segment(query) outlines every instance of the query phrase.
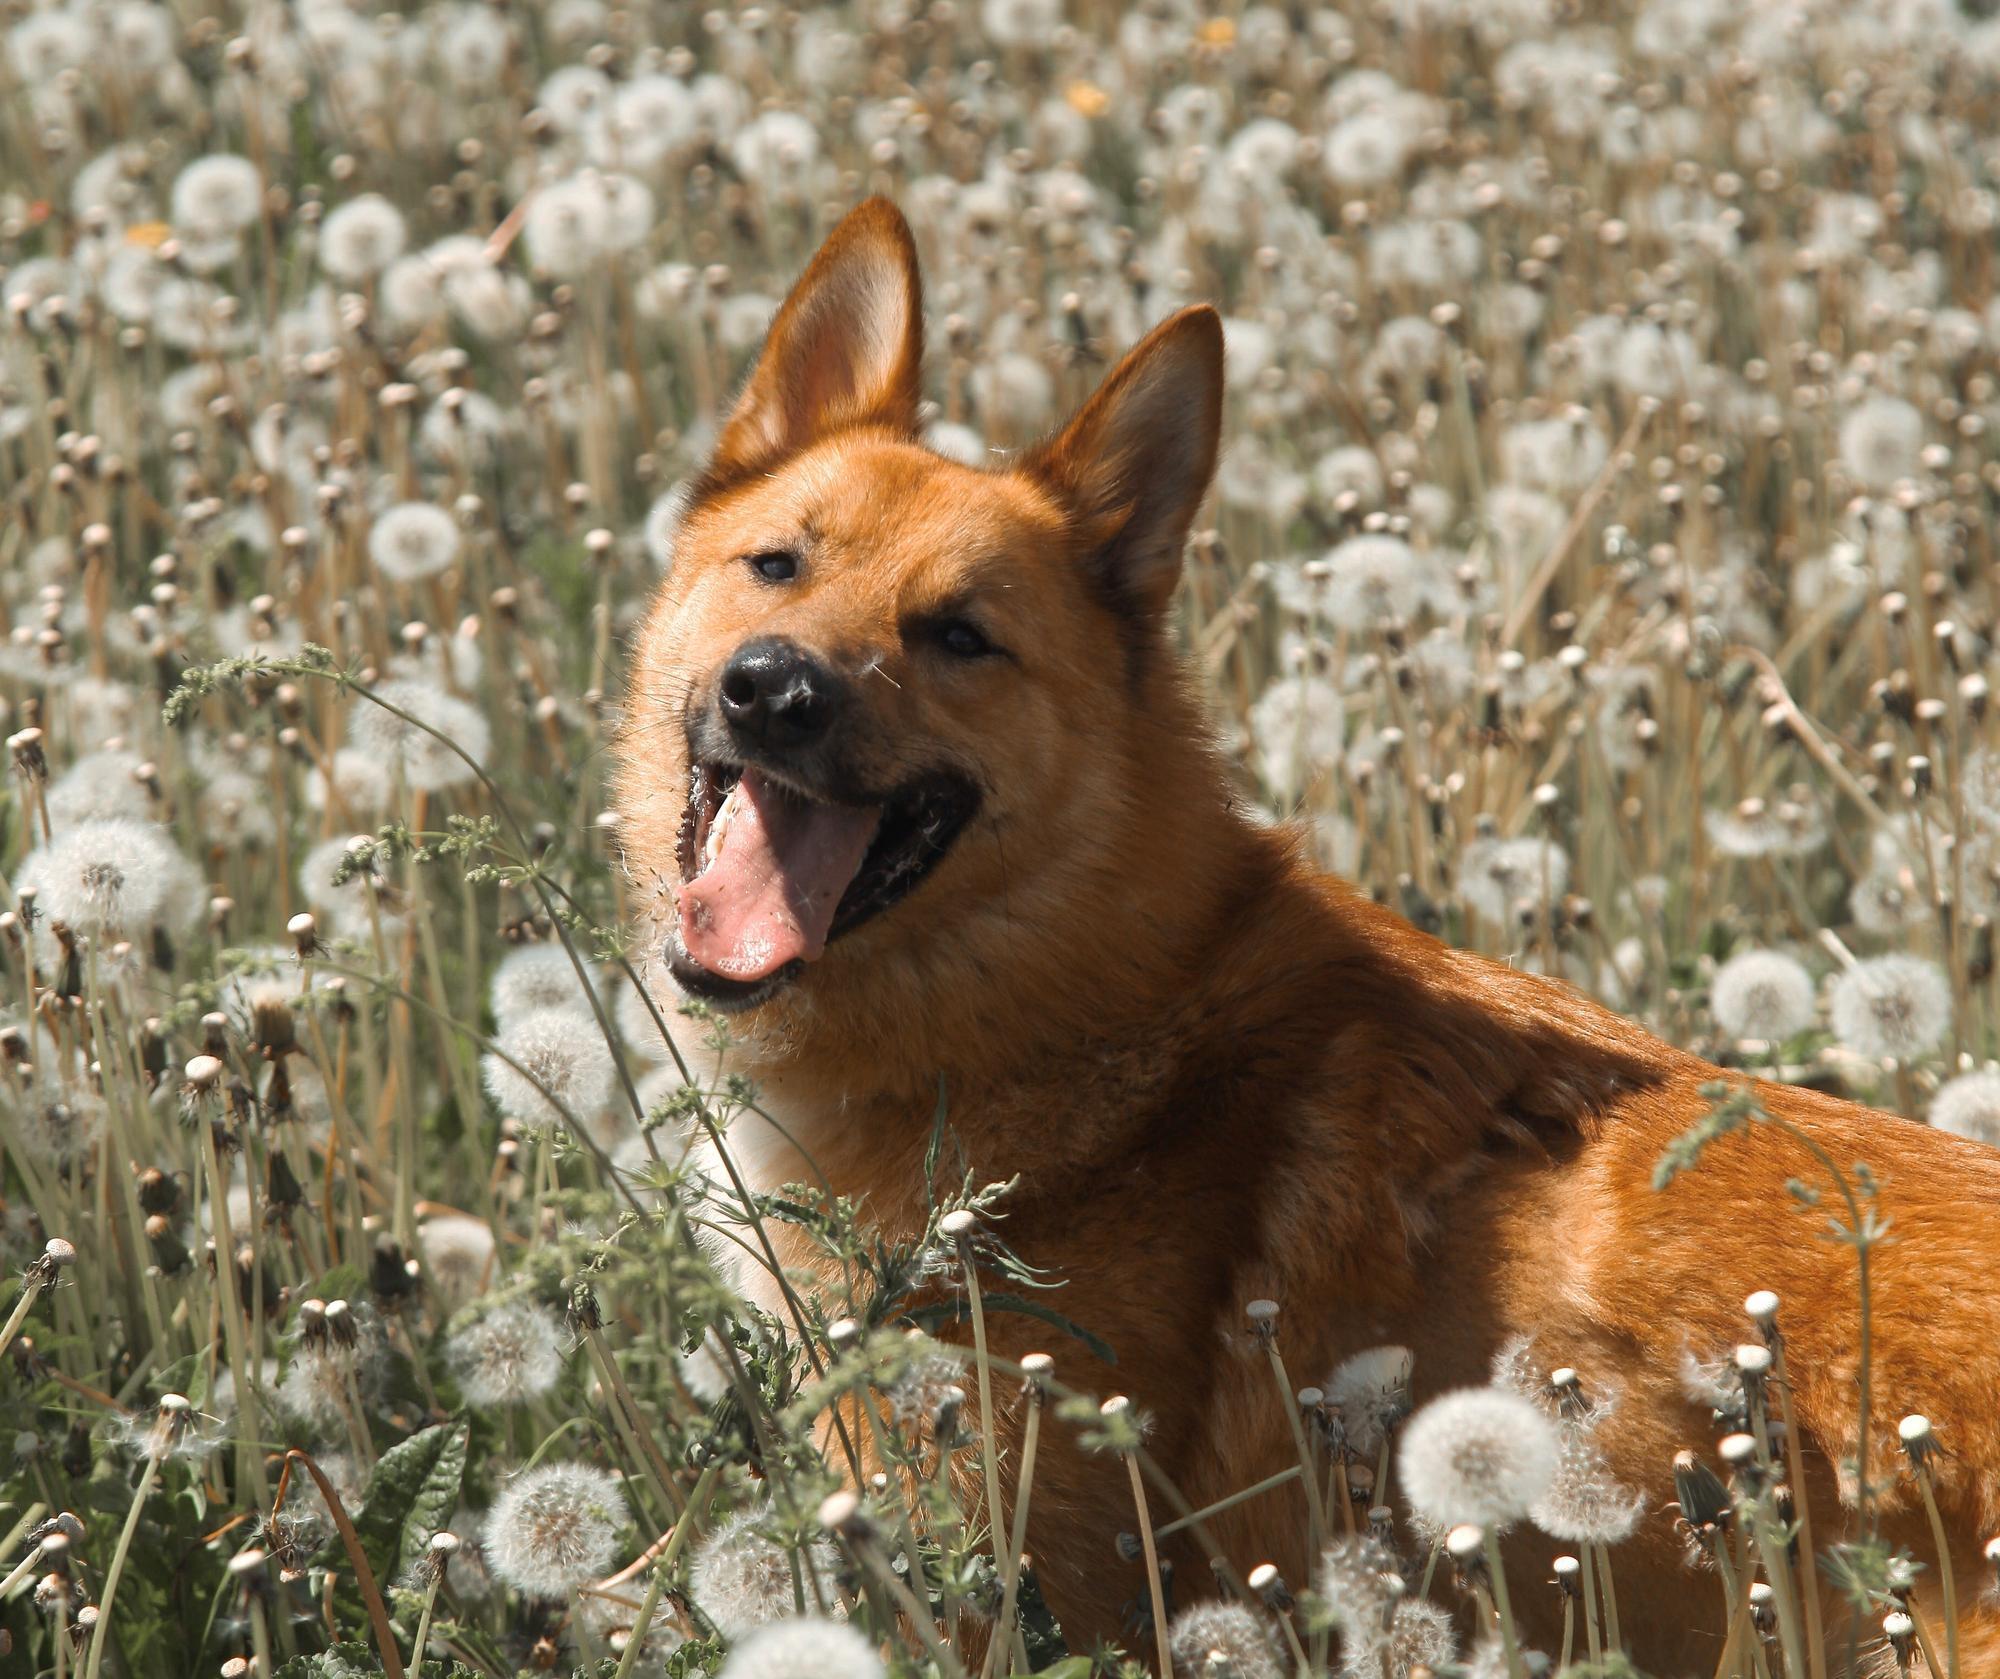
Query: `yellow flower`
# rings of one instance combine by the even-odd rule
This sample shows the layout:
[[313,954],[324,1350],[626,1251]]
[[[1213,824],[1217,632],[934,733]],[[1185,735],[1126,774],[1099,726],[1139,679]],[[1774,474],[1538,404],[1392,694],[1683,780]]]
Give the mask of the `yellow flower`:
[[1066,90],[1067,101],[1074,110],[1088,118],[1097,118],[1108,108],[1109,96],[1103,89],[1090,82],[1078,80],[1070,83]]

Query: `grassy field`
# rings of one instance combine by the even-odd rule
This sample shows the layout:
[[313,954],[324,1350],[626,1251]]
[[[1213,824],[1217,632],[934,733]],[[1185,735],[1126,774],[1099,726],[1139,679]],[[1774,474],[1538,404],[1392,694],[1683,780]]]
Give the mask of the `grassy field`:
[[[727,1168],[729,1120],[753,1102],[718,1024],[652,990],[606,788],[625,636],[670,558],[676,500],[780,297],[837,214],[870,191],[907,209],[929,272],[931,442],[975,462],[1043,433],[1155,319],[1202,298],[1225,312],[1230,386],[1224,466],[1191,552],[1180,621],[1250,802],[1309,828],[1325,862],[1444,937],[1568,979],[1682,1045],[2000,1143],[2000,728],[1992,714],[2000,23],[1969,2],[1420,0],[1331,9],[893,0],[806,10],[582,1],[367,6],[14,0],[0,25],[0,699],[12,765],[0,801],[0,1410],[0,1670],[19,1675],[721,1674],[744,1679],[1156,1671],[1155,1591],[1134,1560],[1132,1656],[1068,1649],[1020,1571],[1020,1539],[960,1506],[949,1471],[983,1456],[967,1393],[1024,1380],[905,1331],[920,1286],[1004,1260],[981,1183],[943,1200],[926,1243],[884,1252],[845,1208],[745,1196]],[[1491,1429],[1512,1489],[1475,1519],[1504,1526],[1579,1472],[1598,1517],[1547,1542],[1609,1575],[1624,1505],[1589,1476],[1588,1421],[1539,1391],[1404,1431],[1424,1517],[1336,1547],[1320,1572],[1163,1625],[1182,1679],[1526,1673],[1453,1501],[1420,1471],[1451,1429]],[[1425,1385],[1389,1348],[1306,1405],[1305,1474],[1366,1473]],[[851,1292],[763,1317],[734,1295],[723,1257],[766,1261],[765,1220],[800,1222],[849,1263]],[[908,1487],[849,1499],[812,1426],[835,1394],[865,1404]],[[1844,1576],[1873,1652],[1948,1639],[1901,1616],[1902,1558],[1868,1554]],[[1035,1415],[1141,1460],[1133,1418],[1030,1370]],[[1778,1518],[1768,1486],[1689,1479],[1697,1548],[1731,1502],[1756,1563]],[[1724,1666],[1809,1679],[1789,1615]],[[1754,1367],[1718,1403],[1768,1449]],[[1578,1594],[1574,1658],[1600,1641]]]

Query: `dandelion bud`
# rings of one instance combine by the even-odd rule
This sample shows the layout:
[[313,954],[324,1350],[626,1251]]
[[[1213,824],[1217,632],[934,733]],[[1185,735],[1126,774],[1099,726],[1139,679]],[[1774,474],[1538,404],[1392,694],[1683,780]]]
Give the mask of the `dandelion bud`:
[[1734,1352],[1734,1365],[1747,1397],[1754,1401],[1761,1397],[1764,1383],[1773,1365],[1774,1357],[1768,1346],[1760,1343],[1740,1344]]
[[977,1217],[968,1209],[956,1209],[947,1213],[940,1219],[938,1228],[941,1235],[956,1243],[962,1243],[970,1239],[977,1227]]
[[1765,1581],[1754,1581],[1749,1588],[1749,1599],[1752,1618],[1757,1630],[1761,1634],[1768,1635],[1774,1631],[1777,1623],[1776,1599],[1774,1589]]
[[842,1317],[831,1322],[827,1329],[827,1337],[830,1348],[837,1354],[846,1352],[859,1342],[862,1334],[861,1324],[849,1317]]
[[1575,1556],[1561,1555],[1553,1559],[1554,1584],[1562,1596],[1573,1601],[1581,1601],[1581,1564]]
[[158,1404],[155,1421],[147,1440],[146,1455],[157,1460],[167,1457],[186,1432],[192,1421],[191,1403],[183,1396],[171,1393],[162,1396]]
[[1268,1562],[1259,1565],[1250,1572],[1247,1581],[1250,1590],[1255,1593],[1275,1612],[1284,1613],[1292,1607],[1294,1600],[1276,1566]]
[[337,1299],[326,1304],[324,1311],[324,1321],[329,1340],[334,1345],[343,1349],[351,1349],[359,1343],[359,1329],[351,1307],[345,1299]]
[[1462,1579],[1469,1583],[1482,1576],[1486,1565],[1486,1532],[1482,1526],[1467,1523],[1454,1526],[1447,1533],[1444,1544],[1444,1550]]
[[1911,1414],[1902,1418],[1898,1426],[1899,1442],[1914,1471],[1922,1474],[1942,1451],[1929,1419],[1921,1414]]
[[53,1237],[46,1242],[43,1253],[27,1267],[28,1280],[31,1286],[46,1287],[52,1285],[60,1272],[75,1263],[76,1251],[71,1243],[63,1238]]
[[1020,1362],[1025,1387],[1030,1397],[1037,1401],[1046,1396],[1054,1373],[1054,1361],[1050,1355],[1038,1352],[1024,1355]]
[[1893,1611],[1884,1616],[1882,1628],[1900,1672],[1907,1674],[1910,1667],[1915,1638],[1914,1620],[1903,1611]]
[[1759,1327],[1765,1334],[1767,1341],[1774,1337],[1776,1329],[1776,1319],[1780,1304],[1779,1296],[1771,1290],[1758,1290],[1747,1297],[1744,1303],[1744,1311]]
[[1990,1568],[1995,1572],[1996,1590],[2000,1590],[2000,1535],[1986,1541],[1983,1551],[1983,1555]]
[[432,1536],[425,1553],[416,1567],[427,1583],[442,1581],[451,1560],[461,1548],[461,1540],[449,1530],[441,1530]]
[[863,1542],[870,1533],[870,1524],[861,1509],[858,1498],[850,1491],[842,1490],[827,1497],[819,1506],[818,1519],[824,1528],[852,1542]]
[[1249,1302],[1244,1310],[1252,1334],[1261,1339],[1267,1339],[1275,1335],[1277,1321],[1280,1309],[1277,1302],[1266,1299],[1257,1299]]
[[44,749],[44,738],[42,729],[32,727],[20,731],[8,738],[7,744],[17,770],[28,779],[44,781],[48,780],[48,767]]
[[1728,1493],[1719,1478],[1691,1451],[1683,1450],[1675,1455],[1673,1472],[1676,1494],[1683,1520],[1698,1536],[1710,1533],[1726,1525],[1732,1509]]
[[264,1571],[269,1560],[266,1551],[252,1546],[236,1554],[226,1565],[226,1572],[247,1592],[261,1592],[269,1585]]
[[297,1317],[296,1332],[301,1346],[311,1350],[323,1348],[329,1340],[326,1303],[316,1298],[309,1298],[301,1303]]
[[185,1091],[193,1097],[213,1092],[224,1071],[224,1065],[220,1058],[212,1054],[203,1054],[190,1059],[184,1066]]
[[302,961],[321,953],[324,948],[318,936],[316,919],[310,912],[302,912],[291,917],[287,923],[287,932],[291,936],[296,953]]

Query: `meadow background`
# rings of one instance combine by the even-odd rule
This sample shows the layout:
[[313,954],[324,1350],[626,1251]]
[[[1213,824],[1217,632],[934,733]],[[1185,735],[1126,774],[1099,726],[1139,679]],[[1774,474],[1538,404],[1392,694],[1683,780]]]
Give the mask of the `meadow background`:
[[[1307,826],[1324,861],[1442,936],[1572,980],[1676,1042],[2000,1142],[1994,918],[2000,911],[2000,743],[1993,711],[2000,22],[1971,1],[1411,0],[1336,7],[875,0],[854,6],[173,4],[11,2],[0,21],[0,695],[11,767],[0,800],[0,1261],[0,1665],[10,1674],[716,1673],[751,1679],[1116,1669],[1115,1655],[1065,1651],[1019,1567],[1020,1539],[963,1511],[943,1466],[982,1458],[965,1395],[1023,1380],[907,1331],[919,1288],[1005,1262],[988,1185],[951,1186],[929,1243],[882,1252],[845,1208],[745,1200],[730,1180],[727,1120],[750,1101],[719,1027],[647,988],[651,883],[624,880],[607,781],[626,634],[670,557],[677,501],[779,298],[838,213],[871,191],[905,207],[926,258],[933,446],[972,462],[1037,437],[1158,317],[1205,298],[1227,317],[1227,453],[1190,553],[1180,622],[1250,804]],[[1528,1671],[1428,1536],[1385,1510],[1373,1549],[1172,1630],[1182,1675]],[[850,1263],[850,1295],[760,1318],[727,1285],[773,1218],[803,1224]],[[1309,1401],[1308,1474],[1368,1474],[1367,1416],[1391,1426],[1424,1385],[1390,1358]],[[842,1504],[811,1425],[831,1394],[858,1395],[908,1478]],[[1122,1414],[1031,1369],[1023,1403],[1139,1462]],[[1133,1580],[1132,1662],[1159,1665],[1144,1549],[1105,1535],[1105,1563]],[[1891,1569],[1860,1588],[1873,1650],[1898,1611]],[[1617,1522],[1547,1547],[1605,1551]],[[1804,1674],[1780,1627],[1767,1662]],[[1009,1630],[966,1641],[960,1610]]]

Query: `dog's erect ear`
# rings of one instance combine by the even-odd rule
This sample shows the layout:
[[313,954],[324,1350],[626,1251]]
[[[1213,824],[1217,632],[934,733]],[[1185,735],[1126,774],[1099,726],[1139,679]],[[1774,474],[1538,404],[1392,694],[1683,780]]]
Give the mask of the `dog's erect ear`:
[[837,430],[856,425],[879,425],[914,434],[921,392],[923,329],[918,258],[911,232],[901,212],[885,198],[873,197],[852,210],[830,234],[775,316],[756,367],[722,431],[707,471],[721,482],[767,468],[791,453]]
[[1165,610],[1176,586],[1188,531],[1215,470],[1220,435],[1223,381],[1223,332],[1216,310],[1201,304],[1181,310],[1159,325],[1131,350],[1061,433],[1029,453],[1022,466],[1049,484],[1082,524],[1095,579],[1116,606],[1153,617]]

